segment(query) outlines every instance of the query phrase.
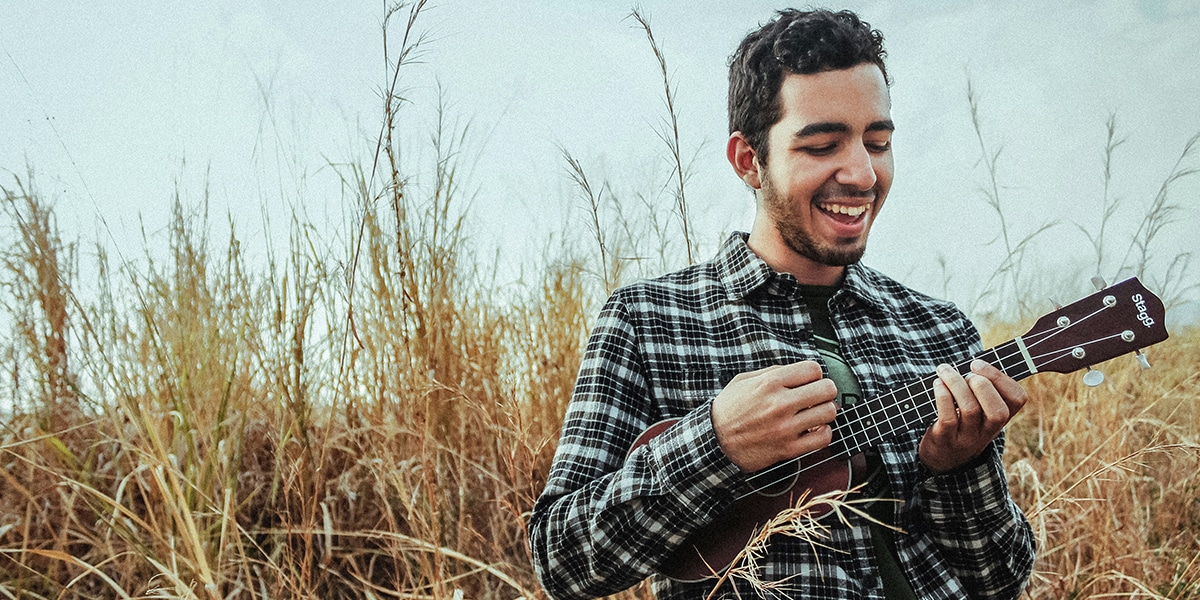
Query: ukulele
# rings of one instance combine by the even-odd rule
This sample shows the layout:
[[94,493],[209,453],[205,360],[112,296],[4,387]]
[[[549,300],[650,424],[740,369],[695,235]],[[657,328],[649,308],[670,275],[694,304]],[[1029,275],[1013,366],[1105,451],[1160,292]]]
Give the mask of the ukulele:
[[[677,581],[700,581],[727,569],[746,545],[757,528],[797,502],[800,498],[850,488],[853,470],[864,468],[863,451],[899,434],[928,427],[937,417],[932,388],[936,375],[932,374],[841,410],[832,425],[832,442],[828,447],[764,469],[748,476],[754,490],[737,498],[728,512],[716,521],[695,532],[660,565],[659,572]],[[1163,302],[1133,277],[1042,316],[1027,333],[987,350],[976,357],[991,363],[1016,381],[1040,372],[1068,373],[1088,367],[1084,382],[1092,387],[1102,382],[1103,375],[1089,366],[1135,350],[1143,369],[1150,367],[1140,349],[1167,339]],[[678,421],[669,418],[652,425],[635,440],[631,451],[645,444]],[[969,373],[971,359],[953,366],[962,374]],[[816,508],[813,517],[829,511]]]

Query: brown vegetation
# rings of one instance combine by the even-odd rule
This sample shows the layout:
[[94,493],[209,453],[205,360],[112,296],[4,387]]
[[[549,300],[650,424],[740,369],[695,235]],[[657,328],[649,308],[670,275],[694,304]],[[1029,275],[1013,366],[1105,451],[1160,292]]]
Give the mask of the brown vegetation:
[[[537,597],[522,524],[544,480],[592,311],[604,287],[576,264],[551,266],[526,298],[507,303],[487,295],[459,262],[457,228],[436,202],[408,212],[398,223],[412,244],[400,248],[375,211],[365,212],[359,282],[353,289],[298,239],[289,261],[256,273],[243,259],[235,236],[215,256],[204,228],[176,209],[169,260],[113,270],[100,254],[98,298],[84,302],[73,296],[75,248],[60,241],[51,212],[28,182],[21,181],[3,200],[17,242],[5,250],[4,294],[15,328],[4,347],[9,408],[0,435],[0,597],[453,597]],[[1200,381],[1194,369],[1200,337],[1190,329],[1151,349],[1155,370],[1142,374],[1131,358],[1111,362],[1106,385],[1087,389],[1076,376],[1042,375],[1026,381],[1036,401],[1011,427],[1008,457],[1014,493],[1033,521],[1041,545],[1031,598],[1097,597],[1111,592],[1170,598],[1200,598],[1200,411]]]

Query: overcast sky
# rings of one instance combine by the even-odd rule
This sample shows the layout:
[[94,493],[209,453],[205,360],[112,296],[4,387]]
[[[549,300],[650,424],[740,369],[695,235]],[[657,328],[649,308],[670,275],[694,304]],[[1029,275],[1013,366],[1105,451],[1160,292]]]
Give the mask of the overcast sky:
[[[231,213],[248,248],[287,234],[286,217],[296,211],[315,223],[340,222],[346,208],[336,164],[368,161],[382,113],[379,93],[386,80],[381,37],[382,2],[40,2],[0,0],[0,186],[10,187],[32,167],[68,238],[106,241],[130,260],[140,254],[142,229],[161,240],[174,189],[188,202],[199,202],[207,182],[214,222]],[[1000,153],[1001,198],[1015,236],[1055,220],[1064,222],[1039,240],[1034,256],[1049,272],[1095,261],[1083,228],[1099,227],[1106,120],[1113,114],[1125,143],[1116,150],[1111,195],[1125,207],[1108,232],[1119,255],[1189,139],[1200,130],[1200,3],[1189,0],[1006,2],[1001,1],[846,2],[885,34],[892,88],[897,178],[867,254],[868,263],[929,292],[964,302],[1001,259],[997,219],[980,190],[988,182],[966,101],[968,76],[977,92],[985,141]],[[643,34],[627,16],[632,6],[617,2],[528,0],[496,1],[434,0],[416,27],[429,35],[421,63],[402,73],[402,87],[411,101],[397,126],[413,165],[426,153],[440,88],[451,120],[472,125],[464,149],[465,186],[472,194],[471,225],[480,251],[499,247],[512,264],[528,264],[544,249],[549,235],[586,227],[559,148],[570,150],[594,175],[624,187],[652,190],[664,184],[670,169],[655,130],[664,115],[661,74]],[[676,89],[684,153],[696,156],[687,193],[704,253],[710,253],[726,231],[750,228],[753,200],[724,160],[726,58],[743,35],[787,4],[766,1],[694,2],[642,1],[640,5],[664,51]],[[1200,250],[1195,230],[1200,182],[1185,179],[1169,196],[1185,207],[1159,255]],[[1062,293],[1066,300],[1088,291],[1072,281]],[[939,258],[947,262],[952,284],[943,291]]]

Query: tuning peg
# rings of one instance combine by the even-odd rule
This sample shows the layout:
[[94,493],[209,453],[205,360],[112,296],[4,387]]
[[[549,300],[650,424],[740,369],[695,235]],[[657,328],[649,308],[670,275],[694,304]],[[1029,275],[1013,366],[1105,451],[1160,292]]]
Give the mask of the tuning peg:
[[1095,387],[1103,383],[1105,377],[1102,372],[1088,367],[1087,371],[1083,377],[1083,382],[1090,387]]
[[1097,275],[1091,278],[1091,282],[1097,291],[1101,291],[1107,287],[1107,283],[1101,276]]
[[1137,359],[1142,370],[1147,370],[1151,368],[1151,366],[1145,354],[1139,350],[1135,352]]
[[1060,310],[1064,307],[1053,297],[1048,298],[1052,304],[1055,308],[1055,310]]

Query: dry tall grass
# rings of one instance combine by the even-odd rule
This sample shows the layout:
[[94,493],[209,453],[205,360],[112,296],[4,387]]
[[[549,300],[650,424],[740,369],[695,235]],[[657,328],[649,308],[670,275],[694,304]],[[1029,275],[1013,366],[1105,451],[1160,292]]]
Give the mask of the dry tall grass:
[[[243,259],[236,236],[214,248],[202,216],[188,217],[177,207],[169,259],[115,270],[99,255],[100,292],[93,302],[72,295],[79,269],[74,246],[60,241],[51,210],[26,180],[5,192],[4,207],[16,240],[5,252],[4,295],[16,331],[4,338],[8,404],[0,439],[0,598],[172,597],[453,597],[540,597],[528,560],[523,520],[544,480],[592,311],[604,287],[576,264],[553,266],[521,302],[500,302],[471,279],[452,220],[439,221],[444,205],[415,206],[400,223],[417,242],[397,253],[393,211],[365,212],[359,284],[352,292],[327,256],[315,255],[298,229],[288,262],[255,270]],[[1026,382],[1037,401],[1010,428],[1009,460],[1014,493],[1038,531],[1041,550],[1029,598],[1101,597],[1110,594],[1163,598],[1200,598],[1200,410],[1200,378],[1194,370],[1200,335],[1188,329],[1150,351],[1156,369],[1140,374],[1131,358],[1112,362],[1104,387],[1087,389],[1076,376],[1041,375]]]
[[[432,184],[414,188],[393,154],[394,86],[386,94],[380,177],[356,168],[347,178],[361,212],[347,247],[322,251],[305,223],[294,223],[289,255],[260,267],[245,259],[237,234],[212,242],[207,217],[176,201],[168,256],[113,266],[101,247],[94,262],[80,267],[77,245],[62,241],[50,207],[30,179],[16,179],[4,188],[3,300],[13,329],[0,338],[5,375],[0,433],[0,598],[488,598],[543,597],[531,569],[523,524],[546,475],[592,313],[606,290],[626,277],[628,249],[606,245],[596,218],[602,259],[551,261],[521,299],[498,298],[483,285],[462,228],[455,160],[462,132],[437,131]],[[1106,386],[1086,389],[1075,376],[1042,375],[1028,382],[1036,402],[1011,426],[1009,458],[1013,490],[1039,532],[1040,554],[1028,598],[1200,598],[1200,410],[1200,380],[1195,371],[1200,334],[1193,328],[1150,351],[1157,369],[1140,375],[1128,360],[1111,365]],[[84,269],[96,273],[97,294],[75,296]],[[410,54],[407,34],[396,70]],[[644,586],[622,596],[647,596]]]
[[78,302],[70,293],[76,277],[49,210],[27,181],[5,192],[6,214],[19,242],[5,251],[5,298],[18,334],[4,338],[11,405],[0,434],[0,597],[335,597],[450,596],[459,588],[472,597],[536,596],[521,523],[548,467],[556,427],[571,387],[586,326],[582,279],[578,269],[559,268],[517,308],[503,306],[465,276],[454,221],[443,221],[445,200],[411,210],[398,224],[413,243],[397,253],[397,235],[381,226],[383,214],[365,212],[359,285],[351,289],[327,257],[310,252],[299,227],[288,262],[254,271],[244,262],[236,236],[215,253],[202,217],[187,218],[179,204],[170,231],[172,255],[164,262],[147,258],[144,270],[112,269],[100,258],[100,292],[95,302]]
[[1029,517],[1038,539],[1038,557],[1027,597],[1040,599],[1118,597],[1200,599],[1200,413],[1195,406],[1200,397],[1200,378],[1194,366],[1200,353],[1200,331],[1191,328],[1148,350],[1154,368],[1143,373],[1132,357],[1117,358],[1102,366],[1108,380],[1096,389],[1084,385],[1079,375],[1042,374],[1024,382],[1034,401],[1009,427],[1006,457],[1013,496]]

